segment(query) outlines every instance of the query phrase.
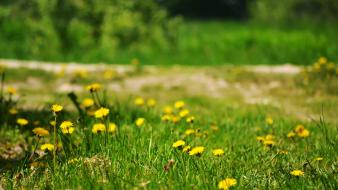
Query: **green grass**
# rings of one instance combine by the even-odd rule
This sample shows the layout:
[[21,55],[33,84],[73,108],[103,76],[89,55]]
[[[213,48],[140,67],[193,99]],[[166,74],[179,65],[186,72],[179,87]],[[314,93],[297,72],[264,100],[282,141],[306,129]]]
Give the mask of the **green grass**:
[[85,51],[75,52],[53,56],[38,55],[34,56],[30,55],[19,57],[4,55],[0,54],[4,58],[34,59],[52,61],[102,62],[124,64],[129,64],[133,58],[138,58],[142,64],[159,65],[173,65],[177,64],[184,65],[218,65],[231,64],[235,65],[268,64],[279,64],[290,63],[300,65],[309,65],[314,60],[321,56],[325,56],[334,62],[338,62],[338,45],[337,30],[334,25],[324,24],[315,26],[311,25],[304,25],[283,27],[264,25],[256,23],[244,22],[210,21],[185,21],[178,30],[178,34],[175,39],[176,45],[173,47],[161,47],[141,44],[123,49],[112,50],[108,52],[103,52],[97,48],[89,49]]
[[[336,172],[337,158],[338,128],[335,108],[338,104],[337,94],[331,94],[319,87],[315,95],[306,93],[305,87],[297,84],[298,76],[288,75],[268,75],[251,72],[241,68],[223,67],[207,67],[203,68],[181,67],[179,68],[158,68],[152,71],[137,72],[121,76],[117,81],[101,79],[102,73],[98,72],[89,73],[88,78],[75,80],[73,74],[68,74],[61,77],[39,70],[6,70],[10,74],[6,85],[19,85],[19,94],[25,94],[19,101],[17,106],[19,113],[15,115],[8,115],[6,111],[1,115],[0,146],[0,187],[7,189],[124,189],[217,189],[217,183],[227,177],[237,179],[237,185],[232,189],[337,189],[338,185]],[[109,116],[102,122],[115,122],[119,128],[117,134],[91,134],[93,124],[103,121],[90,116],[79,114],[65,92],[58,92],[58,85],[65,84],[82,85],[99,80],[104,86],[105,92],[99,91],[99,97],[105,100],[101,105],[110,108]],[[75,126],[75,132],[69,136],[62,134],[58,127],[58,134],[63,145],[59,151],[57,168],[54,172],[51,152],[41,157],[36,153],[31,161],[25,161],[31,154],[38,140],[31,131],[35,127],[41,126],[50,130],[50,136],[41,138],[38,148],[42,143],[53,142],[52,128],[49,123],[54,118],[49,106],[53,103],[59,103],[66,107],[58,117],[58,124],[65,120],[71,120]],[[198,82],[192,83],[182,81],[180,85],[167,90],[164,84],[153,84],[149,82],[146,86],[135,92],[124,89],[118,92],[108,89],[111,84],[123,84],[128,88],[127,82],[134,79],[145,80],[144,77],[154,77],[160,81],[162,76],[170,75],[174,78],[187,74],[194,76],[202,72],[211,77],[199,80],[223,79],[228,82],[229,88],[218,91],[221,97],[215,97],[211,94],[201,94],[205,89]],[[184,119],[176,124],[161,121],[162,109],[165,105],[172,104],[177,100],[184,100],[187,108],[197,120],[192,124],[186,123]],[[171,144],[182,138],[191,146],[204,146],[205,150],[201,156],[190,156],[178,149],[173,148]],[[243,93],[250,90],[252,85],[256,85],[263,98],[270,98],[272,102],[267,104],[262,103],[248,104]],[[154,97],[159,102],[154,108],[138,107],[132,102],[137,95],[147,98]],[[309,137],[289,139],[286,135],[299,124],[303,124],[310,132]],[[269,148],[256,140],[256,136],[264,136],[268,134],[274,134],[276,146]],[[29,78],[35,78],[44,81],[42,88],[32,88],[32,84],[25,86],[20,83]],[[20,128],[15,122],[18,117],[27,118],[31,124]],[[222,157],[212,156],[212,149],[221,148],[226,152]],[[291,176],[289,172],[296,169],[304,170],[304,177]],[[146,124],[138,128],[134,122],[138,117],[145,117]],[[32,168],[28,165],[34,161],[45,163],[47,166]],[[81,91],[77,93],[80,102],[84,97],[91,97],[89,92]],[[277,81],[282,85],[272,89],[267,87],[271,81]],[[184,136],[185,129],[195,129],[195,135]],[[271,126],[266,124],[265,119],[270,116],[275,121]],[[166,172],[164,168],[171,159],[175,163]],[[280,154],[280,150],[288,150],[288,155]],[[199,86],[200,90],[192,89],[191,85]],[[318,157],[323,157],[323,161],[314,161]],[[238,90],[238,84],[246,91]],[[5,109],[5,104],[1,104],[1,110]],[[217,125],[218,131],[210,126]],[[47,101],[40,100],[45,96]],[[40,120],[39,124],[32,123]],[[23,152],[17,151],[20,147]]]

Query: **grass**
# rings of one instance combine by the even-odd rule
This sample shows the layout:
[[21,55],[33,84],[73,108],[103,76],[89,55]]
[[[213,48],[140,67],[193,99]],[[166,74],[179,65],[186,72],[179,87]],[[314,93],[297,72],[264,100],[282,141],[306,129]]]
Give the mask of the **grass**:
[[306,65],[311,64],[313,60],[320,56],[326,56],[331,60],[337,62],[338,48],[337,29],[332,25],[324,24],[316,26],[310,25],[304,25],[283,27],[264,25],[258,23],[244,22],[214,21],[185,21],[178,30],[178,34],[175,39],[176,45],[173,47],[159,47],[140,44],[135,47],[128,47],[120,49],[114,49],[104,53],[96,48],[89,49],[84,52],[70,52],[56,56],[37,55],[33,57],[30,55],[19,57],[4,55],[0,54],[1,57],[6,58],[27,59],[53,61],[64,61],[68,62],[72,61],[83,62],[103,62],[117,64],[129,64],[133,58],[139,59],[142,64],[157,65],[195,65],[204,66],[229,64],[238,65],[251,65],[264,64],[275,65],[289,63],[300,65]]
[[[269,75],[252,72],[243,68],[223,67],[185,67],[159,68],[138,70],[117,74],[116,78],[104,79],[101,71],[88,73],[85,78],[74,80],[76,73],[70,73],[62,76],[40,70],[18,69],[8,69],[5,73],[9,73],[6,87],[11,85],[19,87],[18,115],[1,114],[0,156],[1,170],[0,187],[5,189],[32,188],[45,189],[216,189],[219,182],[226,178],[234,178],[238,182],[232,189],[337,189],[338,185],[336,171],[338,138],[337,140],[338,124],[334,109],[338,104],[338,95],[319,87],[316,92],[308,94],[306,87],[298,84],[298,75]],[[65,91],[61,91],[58,87],[67,84],[83,86],[98,81],[104,86],[98,93],[102,106],[109,108],[110,112],[106,118],[98,119],[78,112]],[[52,153],[37,151],[31,160],[25,162],[33,151],[38,139],[32,132],[33,128],[42,126],[50,131],[50,135],[41,139],[38,147],[45,142],[53,142],[52,126],[48,123],[54,118],[49,106],[54,103],[62,104],[65,108],[58,117],[58,125],[65,120],[74,122],[75,132],[70,135],[62,134],[58,126],[58,134],[63,147],[59,149],[57,169],[53,168]],[[183,100],[190,112],[196,119],[194,123],[188,123],[183,119],[177,123],[161,121],[164,105],[173,105],[176,100]],[[174,142],[181,139],[193,147],[204,146],[206,150],[199,156],[191,156],[172,146]],[[118,124],[117,132],[93,134],[91,131],[94,124],[99,122],[108,123],[109,121]],[[307,137],[288,138],[287,134],[301,123],[311,134]],[[134,105],[134,98],[138,96],[157,99],[156,107],[138,106]],[[275,135],[273,140],[276,144],[269,148],[256,140],[256,136],[265,136],[269,134]],[[79,90],[76,94],[80,102],[86,97],[92,97],[87,90]],[[15,122],[20,117],[28,119],[31,123],[20,128]],[[21,81],[31,79],[43,81],[42,86],[24,83]],[[212,149],[221,148],[225,152],[223,156],[217,157],[212,154]],[[290,172],[297,169],[302,170],[305,175],[300,177],[291,176]],[[142,117],[147,121],[140,127],[135,126],[135,120]],[[264,101],[248,102],[248,97],[252,98],[269,99],[268,104]],[[223,80],[229,87],[209,87]],[[29,165],[34,162],[45,164],[36,168]],[[193,129],[193,135],[185,135],[186,129]],[[147,81],[136,89],[137,81]],[[272,117],[273,125],[266,122],[267,117]],[[279,83],[278,87],[270,87],[270,82]],[[317,83],[308,83],[313,89]],[[121,90],[112,87],[121,84]],[[183,77],[178,84],[173,81]],[[323,157],[323,161],[315,161],[319,157]],[[199,76],[199,81],[194,80],[194,76]],[[194,84],[190,81],[189,77],[193,77]],[[174,109],[175,116],[180,110]],[[9,118],[4,122],[4,115]],[[1,104],[2,112],[5,104]],[[37,120],[40,124],[32,124]],[[174,160],[173,165],[168,164]],[[255,85],[255,90],[251,89]]]

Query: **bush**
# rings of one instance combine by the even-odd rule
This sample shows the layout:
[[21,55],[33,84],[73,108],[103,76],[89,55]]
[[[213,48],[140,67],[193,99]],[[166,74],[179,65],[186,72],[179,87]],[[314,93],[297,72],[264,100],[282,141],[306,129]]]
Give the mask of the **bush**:
[[43,59],[76,58],[84,56],[85,59],[106,54],[110,56],[119,48],[131,48],[141,49],[145,46],[167,49],[172,46],[172,37],[176,35],[172,28],[176,28],[180,25],[176,18],[169,19],[165,10],[158,6],[156,2],[152,0],[139,1],[135,0],[71,0],[67,1],[61,0],[34,0],[30,1],[18,0],[5,0],[0,3],[0,41],[6,43],[1,43],[0,48],[0,57],[31,58]]

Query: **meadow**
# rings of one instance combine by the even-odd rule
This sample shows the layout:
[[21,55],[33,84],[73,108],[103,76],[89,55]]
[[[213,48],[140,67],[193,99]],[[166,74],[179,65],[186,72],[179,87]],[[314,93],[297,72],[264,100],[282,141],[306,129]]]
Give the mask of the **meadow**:
[[[28,60],[33,60],[61,62],[70,62],[93,63],[102,62],[110,64],[121,64],[128,65],[133,58],[139,59],[141,63],[145,64],[162,66],[181,65],[204,66],[215,66],[227,64],[236,65],[259,65],[264,64],[275,65],[289,63],[299,65],[308,65],[312,64],[314,60],[321,56],[329,57],[334,62],[338,61],[337,53],[338,47],[337,29],[333,27],[333,23],[308,24],[301,23],[284,25],[278,25],[258,23],[251,21],[236,22],[226,21],[201,21],[187,20],[174,28],[175,34],[170,34],[171,38],[167,41],[156,33],[152,34],[157,41],[154,45],[151,40],[146,38],[142,41],[131,45],[126,44],[119,48],[113,47],[103,49],[99,46],[86,41],[82,42],[77,38],[73,40],[74,46],[66,47],[54,47],[54,41],[49,42],[49,39],[42,40],[43,38],[32,43],[30,39],[39,38],[34,36],[24,36],[30,33],[24,33],[18,36],[13,35],[10,31],[15,30],[19,33],[25,30],[19,30],[14,26],[3,26],[5,30],[3,35],[0,35],[0,58]],[[72,35],[77,36],[83,36],[79,39],[88,39],[84,36],[85,31],[81,32]],[[76,43],[87,45],[78,47],[74,45]],[[58,39],[52,35],[51,39]]]
[[0,189],[298,189],[338,189],[338,156],[337,152],[338,140],[338,119],[337,115],[338,97],[338,71],[336,65],[322,56],[308,67],[297,67],[297,72],[293,73],[268,67],[268,72],[260,71],[253,67],[221,65],[212,67],[174,66],[145,66],[135,58],[130,65],[121,66],[107,65],[93,69],[85,65],[59,65],[52,70],[21,68],[1,68],[0,165]]

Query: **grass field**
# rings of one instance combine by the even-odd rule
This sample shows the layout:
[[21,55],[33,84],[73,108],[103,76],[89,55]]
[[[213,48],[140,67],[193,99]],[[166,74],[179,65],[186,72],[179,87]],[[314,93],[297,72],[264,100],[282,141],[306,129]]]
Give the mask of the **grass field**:
[[[137,44],[123,48],[113,49],[104,51],[95,46],[88,48],[75,51],[71,50],[63,51],[56,49],[50,50],[57,53],[52,55],[40,53],[33,54],[28,50],[31,50],[30,43],[22,44],[22,41],[12,36],[0,38],[2,42],[0,45],[0,57],[16,59],[54,61],[93,63],[102,62],[116,64],[129,64],[135,58],[139,59],[142,64],[153,65],[194,65],[205,66],[231,64],[234,65],[255,65],[266,64],[275,65],[289,63],[300,65],[309,65],[316,59],[321,56],[327,56],[330,60],[338,62],[338,46],[337,29],[329,25],[303,25],[282,27],[246,22],[206,21],[184,21],[181,27],[177,28],[177,35],[172,37],[169,44],[161,41],[156,45],[145,43]],[[42,41],[42,45],[49,46]]]
[[[50,71],[35,69],[4,69],[5,79],[1,106],[0,151],[0,189],[215,189],[219,188],[248,189],[338,189],[337,167],[338,125],[337,109],[338,103],[337,72],[326,72],[325,63],[305,76],[303,72],[294,74],[286,72],[258,72],[251,68],[226,66],[210,67],[153,67],[136,65],[127,67],[107,66],[101,70],[88,71],[85,65],[74,69],[66,66]],[[52,104],[59,104],[64,108],[56,107],[51,109]],[[91,84],[99,82],[100,86]],[[55,125],[50,121],[57,121]]]

